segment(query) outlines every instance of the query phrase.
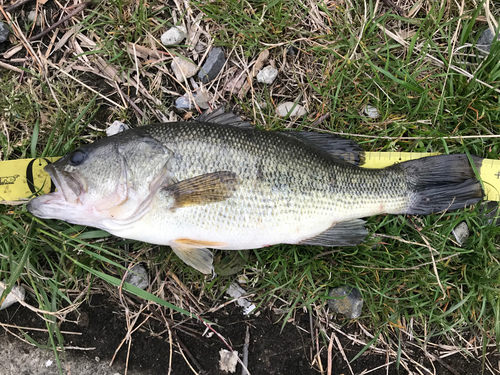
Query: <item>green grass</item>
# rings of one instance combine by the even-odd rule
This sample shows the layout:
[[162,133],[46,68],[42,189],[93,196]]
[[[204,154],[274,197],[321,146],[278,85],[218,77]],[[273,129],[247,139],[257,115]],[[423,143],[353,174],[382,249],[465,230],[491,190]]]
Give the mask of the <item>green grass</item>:
[[[292,127],[308,129],[318,116],[329,113],[331,117],[313,127],[317,129],[350,134],[368,151],[466,152],[490,159],[500,159],[499,138],[447,138],[500,134],[499,88],[500,68],[500,43],[494,44],[488,57],[480,54],[472,47],[456,48],[475,43],[486,24],[477,20],[486,14],[484,7],[467,0],[462,13],[455,6],[427,0],[411,20],[375,7],[375,2],[355,2],[354,9],[344,8],[350,2],[317,3],[317,11],[304,1],[237,1],[191,2],[192,9],[177,11],[159,0],[146,5],[118,0],[88,6],[80,33],[97,43],[95,48],[83,47],[83,54],[68,54],[66,64],[85,60],[97,73],[97,57],[112,65],[121,76],[120,89],[144,112],[141,116],[116,92],[111,98],[127,109],[116,108],[78,83],[49,67],[43,78],[32,66],[21,80],[18,73],[3,71],[0,77],[0,111],[2,160],[63,154],[78,146],[103,137],[106,126],[116,119],[139,125],[168,117],[177,95],[183,95],[185,89],[169,75],[169,60],[153,62],[135,58],[126,47],[130,43],[173,53],[192,54],[192,49],[163,47],[155,42],[164,30],[183,17],[190,22],[203,11],[202,25],[208,28],[215,44],[232,53],[228,67],[251,63],[266,47],[280,72],[277,83],[270,88],[254,82],[254,89],[243,99],[222,92],[217,104],[234,104],[259,127],[276,130]],[[272,306],[282,310],[285,323],[298,308],[310,309],[323,322],[329,288],[349,284],[361,290],[365,303],[360,321],[369,331],[399,345],[400,330],[413,333],[422,345],[431,339],[462,347],[466,346],[457,337],[480,337],[481,345],[500,344],[500,292],[499,251],[500,228],[488,225],[479,206],[465,210],[427,217],[393,216],[370,217],[367,225],[373,236],[360,246],[339,248],[334,254],[316,257],[324,251],[317,247],[279,245],[254,251],[243,272],[260,308]],[[202,292],[216,304],[222,301],[228,278],[205,279],[172,255],[169,249],[115,238],[101,231],[50,220],[40,221],[27,213],[24,207],[0,207],[0,278],[30,286],[30,303],[50,313],[76,301],[66,290],[105,289],[102,284],[119,285],[127,261],[145,260],[156,281],[151,290],[156,292],[160,281],[173,272],[196,293]],[[277,118],[274,109],[280,102],[298,100],[309,109],[308,117],[294,121]],[[188,306],[167,294],[163,303],[155,296],[129,288],[129,292],[171,308],[186,310]],[[451,230],[461,221],[466,221],[472,233],[462,248],[454,244]],[[73,69],[70,74],[101,92],[109,93],[112,89],[96,82],[95,76]],[[56,319],[47,312],[47,325],[52,333],[49,347],[62,345]],[[381,118],[374,120],[363,115],[362,108],[368,103],[378,108]],[[404,47],[382,29],[398,33],[410,32]],[[213,94],[230,78],[229,73],[207,89]],[[450,64],[473,74],[471,79],[449,68]],[[285,54],[291,44],[299,50],[298,57]],[[139,70],[142,91],[137,92],[134,81]],[[344,326],[350,322],[339,316],[336,321]],[[57,63],[64,49],[51,56]],[[423,57],[429,53],[442,65]],[[498,19],[499,9],[489,9]],[[203,33],[199,41],[208,42]]]

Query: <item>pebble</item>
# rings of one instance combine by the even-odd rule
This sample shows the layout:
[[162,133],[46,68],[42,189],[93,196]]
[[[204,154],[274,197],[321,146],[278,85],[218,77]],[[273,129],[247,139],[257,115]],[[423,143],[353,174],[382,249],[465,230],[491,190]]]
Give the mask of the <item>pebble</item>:
[[379,118],[380,115],[377,108],[369,104],[367,104],[363,109],[364,114],[369,117],[374,119]]
[[330,290],[329,295],[331,297],[344,297],[337,299],[332,299],[328,300],[328,304],[330,308],[336,313],[340,313],[349,318],[354,319],[358,318],[361,314],[363,305],[363,300],[360,292],[358,289],[348,286],[344,286],[336,288]]
[[142,264],[137,264],[129,270],[126,276],[124,281],[141,289],[146,290],[149,285],[149,277],[146,269]]
[[264,83],[269,85],[273,83],[276,78],[278,74],[278,70],[275,68],[269,65],[270,66],[267,66],[258,72],[257,77],[257,81],[261,83]]
[[[3,302],[0,306],[0,310],[4,309],[12,305],[20,300],[20,301],[24,301],[25,297],[25,291],[24,287],[20,286],[14,285],[11,290],[9,294],[8,294]],[[0,284],[0,295],[2,294],[5,289],[5,281],[1,283]]]
[[[197,105],[202,109],[209,109],[208,101],[210,100],[209,94],[203,90],[202,91],[194,92],[192,94]],[[187,93],[183,94],[185,95],[176,99],[175,103],[176,109],[187,109],[189,110],[195,107]]]
[[10,31],[8,27],[2,22],[0,22],[0,43],[7,41],[9,37]]
[[210,99],[209,93],[204,90],[201,90],[197,92],[195,96],[195,101],[198,106],[202,109],[208,109],[209,107],[208,102]]
[[462,246],[469,237],[470,234],[469,229],[465,221],[463,221],[456,225],[452,231],[453,234],[459,246]]
[[198,74],[199,79],[204,83],[207,83],[212,80],[218,75],[225,63],[226,59],[223,51],[220,47],[215,47],[210,51],[207,59]]
[[167,46],[180,44],[186,37],[187,35],[187,29],[183,26],[178,25],[180,26],[175,26],[166,31],[161,37],[161,41],[163,45]]
[[292,45],[287,49],[287,55],[294,56],[296,56],[298,53],[299,52],[297,48]]
[[298,104],[294,105],[296,104],[292,102],[286,102],[281,104],[276,108],[276,112],[278,116],[283,117],[287,116],[287,115],[291,118],[297,118],[303,116],[307,114],[307,110],[302,106]]
[[198,66],[189,60],[183,57],[174,57],[171,66],[177,80],[183,82],[184,78],[190,78],[196,74],[198,70]]
[[[495,35],[494,34],[490,29],[491,28],[488,28],[482,32],[476,44],[477,48],[483,52],[485,53],[489,53]],[[498,39],[499,41],[500,39],[500,35]]]
[[129,126],[119,121],[114,121],[106,130],[106,132],[107,136],[111,136],[117,134],[121,132],[129,129]]
[[[175,104],[176,108],[179,109],[190,109],[193,107],[191,103],[187,94],[186,92],[184,95],[176,99]],[[195,95],[194,92],[193,95]]]

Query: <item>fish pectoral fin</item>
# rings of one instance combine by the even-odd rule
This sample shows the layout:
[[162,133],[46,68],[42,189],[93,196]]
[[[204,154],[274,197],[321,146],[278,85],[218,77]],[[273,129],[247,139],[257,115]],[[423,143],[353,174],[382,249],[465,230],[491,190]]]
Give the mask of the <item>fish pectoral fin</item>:
[[362,242],[368,233],[364,225],[366,221],[359,219],[337,223],[333,225],[325,231],[313,237],[307,239],[300,242],[299,244],[325,246],[329,247],[338,246],[353,246]]
[[162,190],[167,193],[172,195],[174,199],[174,203],[172,208],[176,208],[199,205],[203,205],[223,201],[231,197],[237,189],[238,183],[238,179],[236,173],[225,171],[219,171],[198,176],[181,181],[163,188]]
[[191,266],[202,273],[207,274],[212,273],[213,267],[213,257],[212,252],[205,248],[196,248],[188,246],[176,245],[171,245],[172,249],[177,256],[187,264]]

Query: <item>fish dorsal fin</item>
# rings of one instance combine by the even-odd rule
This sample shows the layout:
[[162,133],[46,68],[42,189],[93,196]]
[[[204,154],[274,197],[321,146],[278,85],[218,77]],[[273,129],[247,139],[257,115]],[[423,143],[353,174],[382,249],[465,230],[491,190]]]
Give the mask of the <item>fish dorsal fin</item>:
[[236,173],[225,171],[210,173],[183,180],[163,188],[163,192],[169,194],[174,198],[173,209],[183,207],[208,204],[223,201],[231,197],[238,187],[238,179]]
[[333,225],[325,231],[315,236],[300,242],[300,244],[309,245],[314,245],[331,247],[336,246],[353,246],[362,242],[368,233],[364,225],[366,221],[359,219],[353,219],[355,220],[337,223]]
[[171,247],[175,254],[182,260],[187,264],[191,266],[201,272],[205,274],[210,274],[213,269],[213,256],[212,252],[205,248],[195,248],[179,244],[172,244]]
[[309,132],[302,131],[298,132],[288,131],[283,133],[295,138],[314,147],[318,148],[326,152],[334,158],[338,162],[343,164],[347,163],[351,165],[362,166],[365,160],[364,151],[356,142],[348,139],[325,133]]
[[223,107],[219,107],[209,114],[207,110],[199,116],[195,121],[198,122],[214,123],[227,125],[244,128],[253,128],[249,122],[244,121],[239,117],[234,114],[235,113],[229,112],[225,113]]

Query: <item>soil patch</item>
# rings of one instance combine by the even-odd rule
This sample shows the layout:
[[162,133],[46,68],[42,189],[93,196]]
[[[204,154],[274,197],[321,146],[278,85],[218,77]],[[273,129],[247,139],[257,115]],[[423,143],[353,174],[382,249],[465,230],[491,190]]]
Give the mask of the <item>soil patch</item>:
[[[67,349],[61,355],[65,373],[94,374],[124,374],[126,361],[128,355],[128,374],[167,374],[171,360],[171,374],[182,375],[193,374],[193,369],[200,374],[228,374],[219,369],[220,349],[229,349],[222,340],[199,321],[193,320],[183,321],[183,317],[175,316],[177,323],[171,324],[171,340],[166,326],[152,316],[138,329],[131,336],[130,352],[128,354],[127,324],[124,313],[118,309],[118,305],[103,295],[92,295],[88,303],[81,305],[78,312],[68,314],[68,322],[64,322],[60,328],[64,332],[64,345]],[[213,328],[226,340],[228,345],[242,355],[247,327],[250,335],[248,358],[248,367],[251,374],[318,374],[321,367],[326,374],[328,363],[328,352],[321,337],[311,337],[308,314],[297,314],[294,321],[283,326],[282,322],[276,322],[277,317],[269,311],[262,311],[259,317],[244,317],[239,308],[230,305],[204,318],[214,323]],[[5,375],[24,373],[29,374],[57,374],[55,363],[50,368],[38,369],[22,369],[22,366],[34,366],[29,360],[22,360],[22,356],[43,361],[56,361],[49,344],[45,350],[24,344],[5,331],[0,338],[3,349],[16,343],[23,347],[17,359],[10,358],[10,364],[18,372],[9,372]],[[367,351],[350,364],[353,374],[360,374],[370,369],[373,375],[419,373],[411,367],[410,372],[400,366],[398,370],[393,359],[388,359],[391,363],[387,371],[386,356]],[[438,374],[449,375],[481,374],[481,362],[474,359],[468,360],[458,354],[432,362]],[[12,308],[0,312],[0,322],[24,327],[47,328],[42,318],[22,307],[16,310]],[[332,374],[351,374],[350,370],[338,346],[334,343],[332,353]],[[346,356],[350,362],[363,348],[340,334],[336,334]],[[409,346],[404,350],[413,354],[413,359],[428,368],[433,366],[419,348]],[[45,332],[25,330],[27,335],[41,344],[48,343],[48,336]],[[346,333],[356,333],[357,326],[343,327]],[[147,312],[138,318],[135,328],[146,319]],[[498,354],[493,354],[489,363],[498,363]],[[241,373],[242,366],[238,365],[237,374]],[[11,332],[20,333],[14,328],[8,328]],[[324,347],[317,356],[317,347]],[[113,366],[108,366],[115,355]],[[491,373],[486,368],[484,374]],[[170,341],[173,349],[170,354]],[[123,340],[120,350],[115,354]]]

